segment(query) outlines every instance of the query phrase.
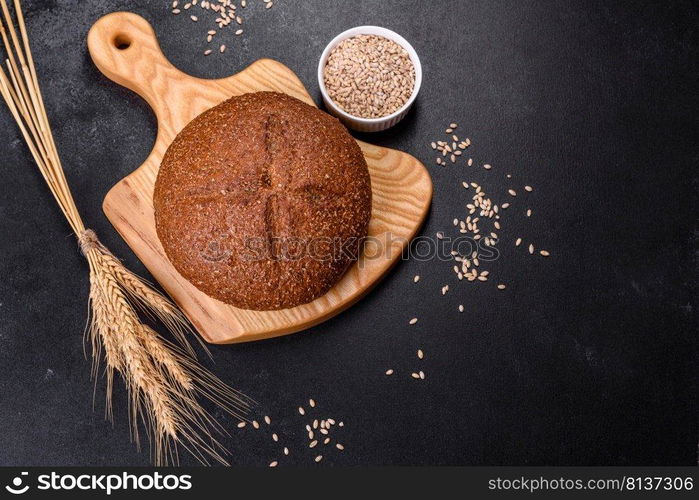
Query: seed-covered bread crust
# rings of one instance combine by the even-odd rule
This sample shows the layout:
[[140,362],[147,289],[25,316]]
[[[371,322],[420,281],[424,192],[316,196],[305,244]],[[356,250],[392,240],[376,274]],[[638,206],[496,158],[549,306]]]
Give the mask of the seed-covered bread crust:
[[342,276],[352,261],[357,260],[362,238],[366,237],[371,210],[371,188],[368,167],[357,143],[336,119],[315,108],[287,95],[270,92],[260,92],[234,97],[198,116],[180,132],[165,154],[155,183],[154,202],[157,234],[171,263],[188,280],[207,295],[241,308],[259,310],[273,310],[293,307],[312,301],[327,292]]

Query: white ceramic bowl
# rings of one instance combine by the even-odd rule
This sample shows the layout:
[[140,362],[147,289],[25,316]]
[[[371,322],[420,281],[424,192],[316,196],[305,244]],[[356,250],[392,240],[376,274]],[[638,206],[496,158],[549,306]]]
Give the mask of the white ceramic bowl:
[[[360,26],[348,30],[335,37],[328,45],[323,52],[318,65],[318,81],[323,100],[329,112],[339,118],[345,125],[354,130],[362,132],[376,132],[385,130],[395,125],[405,117],[418,95],[422,81],[422,69],[418,55],[410,43],[398,34],[390,30],[376,26]],[[415,84],[412,94],[408,100],[400,109],[389,115],[378,118],[363,118],[354,116],[346,112],[333,102],[329,96],[325,86],[323,74],[330,53],[341,41],[358,35],[375,35],[382,36],[393,41],[401,46],[407,51],[415,69]]]

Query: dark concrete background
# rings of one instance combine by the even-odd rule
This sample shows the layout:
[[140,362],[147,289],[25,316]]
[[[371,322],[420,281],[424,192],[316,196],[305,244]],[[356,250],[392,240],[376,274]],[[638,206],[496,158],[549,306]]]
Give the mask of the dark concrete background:
[[[48,108],[69,181],[85,220],[135,272],[146,272],[101,213],[101,201],[109,188],[143,162],[154,140],[156,123],[144,101],[100,75],[87,54],[85,39],[90,25],[102,15],[117,10],[135,11],[153,22],[166,54],[183,71],[203,77],[226,77],[261,57],[273,57],[295,70],[317,99],[316,64],[324,45],[337,33],[355,25],[376,24],[396,30],[410,40],[423,60],[425,79],[415,110],[400,127],[367,139],[410,152],[428,164],[435,184],[434,204],[423,234],[448,229],[467,201],[459,184],[465,179],[481,182],[501,201],[509,186],[534,185],[535,191],[517,202],[504,220],[502,257],[490,267],[494,280],[509,283],[507,291],[455,282],[449,263],[403,262],[374,292],[349,311],[309,331],[275,340],[213,349],[215,373],[261,402],[260,414],[270,414],[292,454],[283,464],[312,464],[297,406],[313,396],[322,414],[344,420],[345,453],[326,453],[321,465],[435,464],[568,465],[688,465],[697,463],[697,380],[696,265],[698,12],[695,2],[521,1],[379,1],[277,0],[271,11],[250,0],[243,38],[223,33],[230,50],[223,56],[203,57],[205,24],[169,15],[169,1],[26,1],[26,15]],[[97,380],[94,411],[89,366],[82,350],[88,288],[86,264],[5,108],[0,106],[1,187],[0,204],[0,465],[148,465],[149,457],[129,443],[124,390],[119,384],[114,397],[115,426],[103,421],[103,380]],[[474,160],[493,164],[493,170],[435,167],[429,145],[452,119],[471,140]],[[282,456],[266,432],[236,432],[226,441],[236,465],[264,465]],[[549,259],[530,257],[511,243],[520,235],[553,252]],[[410,379],[419,346],[426,351],[424,383]],[[531,220],[521,215],[527,205],[535,211]],[[389,366],[399,372],[390,379],[382,374]],[[438,290],[448,282],[452,289],[445,298]],[[407,328],[411,316],[420,316],[418,326]],[[410,281],[415,273],[424,277],[417,287]]]

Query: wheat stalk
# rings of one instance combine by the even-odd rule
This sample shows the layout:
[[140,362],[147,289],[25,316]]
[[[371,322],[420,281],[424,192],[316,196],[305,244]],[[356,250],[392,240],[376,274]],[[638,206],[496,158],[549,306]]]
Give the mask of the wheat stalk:
[[[152,457],[156,466],[178,462],[178,445],[206,464],[211,460],[225,464],[226,451],[211,434],[226,432],[207,412],[199,402],[200,398],[208,399],[236,418],[242,419],[254,402],[231,388],[199,365],[187,337],[192,330],[183,313],[170,301],[156,291],[144,280],[129,271],[98,239],[95,233],[85,227],[68,186],[50,127],[38,81],[19,0],[13,0],[17,30],[6,0],[0,0],[0,35],[7,54],[5,71],[0,64],[0,92],[17,124],[40,171],[78,240],[79,246],[88,263],[90,284],[89,304],[90,316],[86,333],[93,357],[92,374],[96,379],[101,361],[105,362],[106,393],[105,418],[112,419],[112,393],[114,374],[118,373],[124,381],[130,397],[129,412],[132,440],[140,446],[139,422],[143,423],[152,446]],[[138,312],[161,322],[173,335],[178,344],[170,343],[142,321]]]

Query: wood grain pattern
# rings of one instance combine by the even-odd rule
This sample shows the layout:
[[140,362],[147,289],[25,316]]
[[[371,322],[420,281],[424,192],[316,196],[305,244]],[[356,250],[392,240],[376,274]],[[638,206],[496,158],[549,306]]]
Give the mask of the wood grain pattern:
[[238,309],[208,297],[179,275],[169,262],[157,238],[154,221],[152,195],[159,166],[166,149],[181,129],[200,113],[234,95],[265,90],[282,92],[315,105],[302,83],[290,69],[271,59],[259,60],[240,73],[224,79],[204,80],[184,74],[167,61],[160,49],[153,30],[149,23],[138,15],[118,12],[103,17],[91,29],[88,38],[89,51],[95,64],[107,77],[139,94],[148,102],[157,117],[158,133],[153,150],[143,165],[112,188],[104,200],[104,211],[108,218],[157,280],[179,305],[202,336],[210,343],[226,343],[250,341],[296,332],[317,324],[346,309],[368,292],[401,257],[402,252],[421,225],[428,211],[432,194],[431,179],[424,166],[415,158],[402,152],[359,142],[370,169],[373,196],[372,217],[369,228],[369,243],[360,259],[327,294],[308,304],[280,311],[261,312]]

